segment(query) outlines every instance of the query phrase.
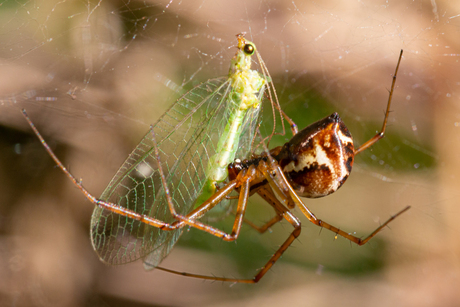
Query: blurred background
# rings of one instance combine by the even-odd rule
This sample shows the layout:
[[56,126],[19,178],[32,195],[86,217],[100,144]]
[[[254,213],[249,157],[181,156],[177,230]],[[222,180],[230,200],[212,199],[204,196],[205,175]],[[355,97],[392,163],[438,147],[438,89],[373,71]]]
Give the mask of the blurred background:
[[[460,210],[458,188],[460,184],[460,40],[460,3],[449,1],[148,1],[4,1],[0,3],[0,306],[208,306],[313,304],[317,306],[458,306],[460,302]],[[386,137],[356,159],[352,175],[338,192],[322,199],[303,200],[318,217],[344,230],[365,236],[406,205],[413,207],[361,248],[313,225],[302,216],[302,234],[258,285],[231,284],[198,280],[157,271],[145,272],[141,261],[117,267],[105,266],[93,251],[89,236],[89,224],[93,207],[52,162],[19,111],[24,107],[57,155],[90,192],[98,196],[143,135],[183,92],[208,79],[226,75],[236,44],[235,35],[242,32],[255,43],[272,76],[283,110],[302,127],[338,111],[359,145],[364,142],[380,128],[400,50],[404,49]],[[226,243],[200,231],[188,230],[162,265],[172,269],[208,275],[252,278],[293,229],[284,221],[262,236],[245,225],[236,243]],[[259,225],[273,217],[270,207],[254,198],[248,217]],[[289,134],[276,140],[280,144],[290,138]],[[274,124],[265,119],[263,130]],[[230,229],[224,220],[222,229]]]

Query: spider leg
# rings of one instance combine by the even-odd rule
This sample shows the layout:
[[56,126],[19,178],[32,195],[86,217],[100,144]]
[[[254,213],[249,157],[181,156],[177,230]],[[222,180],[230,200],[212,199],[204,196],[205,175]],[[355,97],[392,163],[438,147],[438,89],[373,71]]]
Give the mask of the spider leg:
[[285,218],[292,226],[293,224],[294,229],[287,239],[285,241],[267,262],[261,270],[251,279],[247,279],[231,278],[211,276],[197,274],[185,272],[181,272],[161,267],[157,267],[157,269],[178,275],[195,278],[198,278],[208,280],[228,282],[247,283],[256,283],[266,274],[292,243],[301,233],[301,223],[286,207],[276,200],[274,203],[269,203],[274,207],[275,211],[279,212],[283,218]]
[[[272,179],[272,169],[268,163],[262,161],[259,165],[258,168],[265,177],[269,184],[270,188],[261,189],[258,193],[273,207],[277,214],[288,221],[294,228],[292,232],[286,240],[272,256],[261,270],[252,280],[256,284],[270,269],[301,233],[301,224],[299,219],[293,215],[285,205],[273,194],[276,193],[287,203],[291,203],[284,193],[279,188]],[[265,225],[272,225],[279,221],[276,216]],[[279,170],[282,174],[281,168],[276,164],[274,164],[278,167],[275,173]],[[273,159],[269,156],[270,162]],[[273,164],[271,164],[272,168]]]
[[[311,222],[316,225],[327,229],[361,246],[365,244],[373,237],[392,221],[403,213],[410,209],[410,205],[406,207],[400,211],[395,215],[391,216],[388,220],[376,229],[369,235],[364,239],[359,238],[341,230],[338,228],[322,220],[317,218],[305,205],[298,196],[292,188],[287,182],[289,189],[289,193],[295,202],[304,214],[309,220]],[[286,178],[283,179],[286,180]]]
[[[271,205],[275,211],[276,215],[268,221],[264,223],[264,224],[260,226],[245,218],[242,221],[261,234],[265,233],[270,227],[279,222],[283,219],[282,211],[278,210],[275,206]],[[255,189],[251,189],[250,197],[254,193],[258,193],[267,203],[271,204],[278,201],[273,193],[271,189],[265,186],[262,186]]]
[[[235,241],[239,235],[248,201],[250,188],[250,183],[252,178],[251,174],[247,174],[251,169],[251,168],[246,172],[242,172],[236,179],[231,181],[212,196],[206,201],[188,214],[184,216],[176,214],[174,217],[179,220],[170,226],[177,227],[182,227],[186,225],[196,228],[209,233],[226,241]],[[227,233],[219,229],[199,221],[198,219],[224,199],[225,199],[227,195],[233,191],[236,187],[240,187],[239,199],[233,227],[231,233]],[[252,169],[252,173],[254,173],[254,166]]]
[[329,230],[359,245],[364,245],[373,237],[392,221],[405,212],[410,209],[410,205],[404,208],[395,215],[392,216],[385,222],[364,239],[359,238],[348,233],[316,217],[305,205],[296,193],[287,180],[278,164],[272,163],[271,166],[264,171],[269,184],[273,191],[279,195],[282,199],[286,198],[291,199],[296,204],[307,218],[314,224]]
[[386,110],[383,124],[380,132],[379,132],[373,137],[358,148],[353,151],[355,155],[365,150],[374,144],[379,140],[384,137],[385,132],[390,111],[390,108],[394,90],[396,79],[403,53],[403,50],[401,50],[398,62],[392,80],[391,90],[390,91]]
[[251,221],[245,218],[243,221],[252,228],[259,232],[261,234],[265,233],[267,230],[275,224],[279,222],[283,219],[283,216],[278,214],[271,219],[267,222],[266,221],[263,225],[259,226],[255,224]]
[[345,232],[334,226],[322,220],[317,218],[310,212],[306,206],[302,203],[299,207],[300,207],[302,211],[312,223],[323,228],[325,228],[355,243],[360,246],[365,244],[385,227],[392,221],[405,212],[410,209],[410,205],[406,207],[391,217],[380,226],[371,233],[366,238],[362,239]]
[[77,180],[67,169],[54,153],[49,146],[33,123],[24,109],[22,109],[22,113],[29,125],[36,135],[50,156],[55,162],[56,164],[65,174],[72,182],[84,195],[89,201],[95,205],[113,212],[120,215],[128,217],[151,226],[165,230],[171,230],[176,229],[169,224],[160,220],[153,218],[147,215],[141,214],[110,202],[106,202],[98,199],[86,190],[81,183],[81,180]]
[[257,283],[270,269],[288,248],[296,238],[300,235],[301,231],[301,224],[298,218],[295,217],[287,208],[283,213],[283,217],[294,227],[293,231],[286,240],[280,247],[272,256],[258,274],[254,278],[254,283]]

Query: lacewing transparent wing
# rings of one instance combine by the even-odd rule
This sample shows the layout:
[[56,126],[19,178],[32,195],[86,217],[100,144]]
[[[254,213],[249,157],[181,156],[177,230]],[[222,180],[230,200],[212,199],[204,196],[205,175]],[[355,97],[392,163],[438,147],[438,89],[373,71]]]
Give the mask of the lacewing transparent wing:
[[[245,100],[244,91],[254,77],[257,85],[249,92],[258,103],[244,111],[236,134],[231,141],[236,142],[235,151],[230,154],[230,159],[248,157],[256,128],[259,124],[258,116],[265,88],[268,83],[264,77],[251,69],[251,77],[242,73],[243,83],[235,85],[231,67],[229,77],[212,79],[194,88],[179,99],[158,121],[153,127],[160,154],[161,165],[165,175],[167,184],[177,213],[184,215],[191,211],[209,176],[211,161],[221,149],[222,136],[227,134],[231,120],[241,107],[241,102]],[[182,233],[182,229],[171,231],[164,231],[127,217],[121,216],[106,209],[96,207],[93,213],[91,223],[91,237],[93,246],[102,261],[113,265],[122,264],[144,258],[145,269],[153,269],[167,256]],[[100,197],[104,201],[113,203],[141,214],[145,214],[168,223],[174,222],[167,205],[155,155],[151,131],[149,131],[125,161]],[[250,69],[252,52],[244,60]],[[232,61],[232,65],[239,65],[237,54]],[[230,200],[223,202],[222,207],[229,206]]]

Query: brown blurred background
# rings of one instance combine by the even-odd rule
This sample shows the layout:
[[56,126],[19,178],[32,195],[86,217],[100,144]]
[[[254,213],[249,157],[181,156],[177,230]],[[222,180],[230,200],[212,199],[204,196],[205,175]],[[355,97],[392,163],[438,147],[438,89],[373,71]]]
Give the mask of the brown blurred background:
[[[391,306],[458,306],[460,302],[460,206],[459,201],[460,51],[460,5],[452,1],[242,1],[52,1],[34,2],[6,0],[0,7],[0,306],[225,306],[242,305]],[[408,204],[413,207],[365,246],[358,247],[303,220],[301,236],[258,285],[223,284],[181,277],[158,271],[144,272],[141,261],[118,267],[108,267],[99,261],[88,238],[92,206],[55,166],[19,112],[24,107],[58,156],[94,195],[100,195],[109,180],[152,123],[185,91],[209,78],[226,75],[234,49],[236,33],[247,32],[247,38],[255,43],[271,74],[283,109],[302,127],[335,111],[340,113],[359,145],[373,135],[380,127],[400,48],[404,50],[386,138],[358,157],[348,183],[331,197],[304,201],[317,216],[342,229],[363,237]],[[237,243],[225,243],[199,231],[188,230],[163,265],[178,270],[218,276],[252,277],[291,232],[290,224],[282,223],[262,236],[245,226]],[[250,217],[259,224],[272,217],[264,204],[252,199]],[[270,120],[265,120],[265,130],[270,128]]]

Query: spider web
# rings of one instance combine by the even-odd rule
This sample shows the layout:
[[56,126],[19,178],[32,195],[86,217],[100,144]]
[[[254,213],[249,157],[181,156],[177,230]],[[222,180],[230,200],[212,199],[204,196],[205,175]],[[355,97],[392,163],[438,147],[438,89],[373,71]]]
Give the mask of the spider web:
[[[41,305],[97,305],[108,301],[106,294],[124,300],[173,305],[200,305],[239,301],[275,303],[279,300],[294,302],[296,295],[287,296],[287,289],[329,305],[346,302],[389,302],[407,300],[407,304],[424,300],[426,306],[460,301],[458,263],[460,248],[458,241],[459,134],[459,66],[460,48],[458,41],[460,5],[445,1],[355,1],[226,1],[7,1],[0,1],[0,132],[1,136],[0,251],[0,276],[8,276],[0,284],[1,293],[9,301]],[[60,158],[94,195],[98,196],[121,164],[153,123],[183,93],[208,79],[227,75],[230,60],[235,52],[235,35],[242,32],[256,45],[272,77],[282,108],[301,128],[334,112],[339,112],[359,146],[380,128],[400,48],[405,50],[396,84],[386,138],[358,156],[348,182],[336,193],[323,199],[305,201],[308,207],[319,217],[342,229],[364,236],[393,214],[409,204],[412,208],[381,233],[369,247],[351,248],[348,242],[313,226],[304,218],[301,236],[267,275],[259,288],[227,287],[155,272],[146,275],[139,263],[118,268],[103,268],[94,255],[88,237],[89,222],[92,209],[55,167],[20,115],[19,109],[24,108]],[[165,265],[179,270],[214,275],[252,277],[289,234],[291,226],[285,223],[273,228],[273,233],[260,235],[245,227],[236,244],[227,244],[192,230],[184,236],[182,246],[165,261]],[[258,225],[268,220],[272,213],[254,199],[254,208],[248,214]],[[269,108],[264,108],[262,134],[267,135],[273,126]],[[382,295],[381,288],[390,289],[402,287],[407,296]],[[281,144],[291,136],[287,134],[275,139],[270,146]],[[361,291],[366,291],[366,300],[362,300]],[[185,289],[179,297],[176,289]],[[357,278],[348,284],[349,276]]]

